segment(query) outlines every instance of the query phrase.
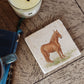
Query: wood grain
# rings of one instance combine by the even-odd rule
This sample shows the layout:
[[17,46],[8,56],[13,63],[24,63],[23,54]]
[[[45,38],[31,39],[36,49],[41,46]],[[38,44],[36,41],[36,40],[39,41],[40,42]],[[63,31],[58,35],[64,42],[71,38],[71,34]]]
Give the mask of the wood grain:
[[[58,18],[62,20],[67,29],[75,42],[79,48],[82,53],[82,57],[84,54],[84,19],[84,14],[83,14],[78,6],[78,5],[75,0],[43,0],[43,2],[40,10],[37,15],[29,19],[25,19],[21,26],[21,28],[23,31],[24,32],[20,39],[20,41],[18,45],[17,51],[18,59],[14,65],[14,69],[13,78],[12,84],[34,84],[32,83],[41,84],[83,84],[84,80],[83,72],[84,68],[84,59],[82,58],[75,62],[62,69],[58,70],[60,71],[55,70],[52,72],[48,74],[44,75],[41,70],[33,56],[24,40],[25,37],[38,30],[42,28],[55,20],[59,19]],[[16,31],[16,28],[19,18],[14,12],[10,6],[9,5],[7,1],[8,0],[1,0],[0,3],[0,29],[4,29],[12,31]]]
[[84,71],[84,49],[82,52],[82,58],[69,65],[64,68],[49,76],[43,80],[37,83],[34,84],[84,84],[84,77],[83,73],[84,75],[83,69]]
[[76,0],[79,6],[79,7],[83,13],[84,15],[84,0]]

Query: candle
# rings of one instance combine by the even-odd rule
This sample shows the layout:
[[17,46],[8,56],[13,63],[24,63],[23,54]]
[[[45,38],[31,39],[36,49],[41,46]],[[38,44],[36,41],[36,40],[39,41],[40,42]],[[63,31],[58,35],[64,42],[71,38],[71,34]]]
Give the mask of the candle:
[[15,10],[16,14],[17,14],[21,17],[26,18],[28,18],[35,15],[39,10],[41,5],[42,0],[8,0],[12,8]]

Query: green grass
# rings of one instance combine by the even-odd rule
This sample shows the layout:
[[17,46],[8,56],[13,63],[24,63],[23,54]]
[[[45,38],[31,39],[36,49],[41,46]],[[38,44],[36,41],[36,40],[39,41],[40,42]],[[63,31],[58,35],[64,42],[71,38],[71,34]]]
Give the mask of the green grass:
[[63,62],[70,58],[72,55],[71,54],[77,49],[75,49],[71,50],[71,51],[64,54],[65,56],[67,56],[62,59],[59,57],[58,57],[52,61],[55,61],[52,63],[47,63],[45,67],[47,68],[58,64]]

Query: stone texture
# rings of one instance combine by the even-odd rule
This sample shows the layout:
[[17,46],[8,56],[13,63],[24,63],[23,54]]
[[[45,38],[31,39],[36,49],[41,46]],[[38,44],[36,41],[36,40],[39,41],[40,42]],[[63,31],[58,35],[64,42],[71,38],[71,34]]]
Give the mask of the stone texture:
[[[74,40],[82,53],[82,57],[84,54],[84,27],[84,16],[82,12],[78,6],[77,2],[74,0],[43,0],[43,2],[40,10],[38,14],[33,17],[29,19],[25,19],[21,26],[21,28],[23,31],[24,32],[20,39],[20,41],[18,45],[17,51],[18,59],[14,65],[14,69],[13,74],[12,84],[34,84],[32,83],[41,84],[83,84],[84,80],[83,72],[84,68],[84,59],[82,58],[69,65],[64,68],[57,71],[58,70],[55,70],[52,72],[48,74],[44,75],[38,65],[29,49],[26,44],[24,40],[25,37],[34,32],[42,28],[58,18],[62,20],[67,29]],[[4,29],[12,31],[16,31],[16,29],[17,23],[19,19],[12,9],[9,5],[7,1],[8,0],[1,0],[0,3],[0,29]]]

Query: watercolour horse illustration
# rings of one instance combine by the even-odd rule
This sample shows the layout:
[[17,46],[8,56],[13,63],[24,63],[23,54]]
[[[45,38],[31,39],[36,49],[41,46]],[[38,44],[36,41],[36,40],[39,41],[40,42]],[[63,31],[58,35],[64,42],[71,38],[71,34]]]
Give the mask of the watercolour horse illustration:
[[60,43],[58,42],[60,37],[61,39],[62,37],[62,36],[57,30],[55,31],[54,32],[51,38],[49,43],[47,44],[42,45],[41,48],[41,52],[45,58],[46,61],[49,62],[54,62],[48,57],[50,57],[50,53],[57,52],[62,59],[65,57],[62,51]]

